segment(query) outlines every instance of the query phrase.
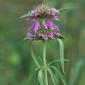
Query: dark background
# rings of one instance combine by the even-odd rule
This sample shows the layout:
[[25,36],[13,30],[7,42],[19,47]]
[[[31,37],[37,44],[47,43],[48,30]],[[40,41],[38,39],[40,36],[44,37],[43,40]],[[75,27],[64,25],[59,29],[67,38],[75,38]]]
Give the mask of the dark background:
[[[27,41],[24,41],[24,37],[25,37],[27,32],[27,28],[28,28],[30,23],[25,21],[24,19],[20,19],[19,17],[25,14],[32,9],[40,4],[39,0],[0,0],[0,85],[24,85],[27,78],[27,77],[30,73],[35,67],[35,65],[32,58],[30,54],[30,48],[32,44],[32,42],[31,40]],[[65,39],[64,38],[65,50],[65,58],[69,59],[69,62],[66,63],[65,68],[65,77],[68,84],[69,85],[85,85],[85,0],[48,0],[49,2],[49,6],[54,7],[57,9],[64,8],[72,8],[71,10],[64,12],[60,15],[61,19],[61,24],[60,28]],[[49,41],[47,47],[47,60],[49,61],[53,59],[51,58],[58,58],[59,54],[58,45],[57,41]],[[33,42],[33,47],[35,51],[35,55],[36,54],[42,57],[42,53],[40,52],[40,48],[42,48],[42,42],[38,41],[39,42],[34,41],[36,42]],[[34,79],[31,81],[35,83],[32,85],[36,85],[35,82],[36,80]]]

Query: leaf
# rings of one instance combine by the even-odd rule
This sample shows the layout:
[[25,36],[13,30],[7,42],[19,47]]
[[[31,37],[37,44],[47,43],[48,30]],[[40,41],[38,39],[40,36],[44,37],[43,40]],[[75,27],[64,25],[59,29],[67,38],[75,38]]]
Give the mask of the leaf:
[[[49,65],[57,63],[57,62],[61,62],[61,60],[56,60],[58,59],[54,60],[47,64]],[[68,59],[64,59],[64,61],[70,61]]]
[[25,85],[27,85],[31,82],[30,81],[32,78],[35,72],[36,71],[32,72],[29,76]]
[[67,11],[72,9],[70,8],[63,8],[58,10],[60,11],[58,12],[62,12]]
[[57,39],[59,43],[60,54],[61,66],[64,73],[64,47],[63,43],[61,39]]
[[67,84],[62,73],[55,67],[53,66],[51,66],[56,72],[58,74],[64,85],[68,85]]
[[43,65],[43,61],[41,57],[39,56],[37,56],[38,60],[40,65]]
[[32,48],[31,49],[31,54],[34,61],[37,66],[40,66],[38,61],[35,56]]
[[21,18],[32,17],[34,15],[30,14],[26,14],[20,17]]
[[43,79],[45,79],[43,75],[43,71],[42,73],[43,69],[42,69],[40,70],[39,70],[38,74],[38,78],[40,85],[45,85],[45,80]]
[[41,68],[39,67],[37,68],[33,71],[31,72],[27,80],[25,85],[29,85],[30,81],[35,73]]
[[57,78],[55,78],[55,76],[50,68],[47,68],[47,69],[51,76],[52,82],[53,80],[54,85],[57,85]]
[[27,40],[32,40],[32,38],[25,37],[24,40],[24,41]]

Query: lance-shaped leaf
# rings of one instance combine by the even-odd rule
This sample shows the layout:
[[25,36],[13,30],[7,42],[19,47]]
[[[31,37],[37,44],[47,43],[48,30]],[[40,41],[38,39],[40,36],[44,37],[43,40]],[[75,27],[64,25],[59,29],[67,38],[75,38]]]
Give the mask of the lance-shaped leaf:
[[34,16],[31,14],[26,14],[20,17],[21,18],[32,17]]
[[25,36],[24,41],[27,40],[34,40],[31,38],[26,37]]
[[[59,63],[62,61],[60,60],[56,60],[58,59],[54,60],[48,63],[48,65]],[[69,60],[68,59],[64,59],[64,62],[68,62]]]
[[61,66],[64,73],[64,45],[61,39],[57,39],[59,43],[60,54]]
[[59,9],[59,11],[60,13],[65,11],[69,11],[73,9],[74,8],[61,8],[63,9]]
[[26,81],[26,84],[24,85],[29,85],[30,82],[35,73],[41,68],[39,67],[38,67],[33,71],[32,71]]
[[40,85],[45,85],[45,79],[43,73],[43,69],[40,69],[38,72],[38,78]]
[[67,84],[62,73],[54,66],[51,66],[59,76],[62,81],[64,85],[68,85]]
[[56,76],[55,78],[55,76],[51,69],[48,67],[47,69],[50,74],[52,80],[54,85],[58,85],[57,78]]
[[43,61],[41,57],[39,56],[37,56],[37,60],[38,60],[40,65],[42,66],[43,65]]
[[40,66],[39,63],[34,54],[32,47],[31,48],[31,54],[34,61],[37,66]]

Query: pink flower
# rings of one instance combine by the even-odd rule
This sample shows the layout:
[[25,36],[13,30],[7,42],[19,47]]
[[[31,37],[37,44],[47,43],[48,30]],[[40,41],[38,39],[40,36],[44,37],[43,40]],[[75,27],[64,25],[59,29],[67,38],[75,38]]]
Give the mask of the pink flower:
[[39,15],[39,12],[35,10],[31,11],[31,15],[32,14],[35,16]]
[[[54,8],[49,9],[49,8],[46,10],[43,9],[43,11],[40,11],[36,9],[37,10],[31,10],[33,11],[29,12],[35,16],[46,14],[46,15],[50,15],[54,16],[60,12]],[[41,8],[40,10],[42,10]]]
[[59,11],[54,8],[51,8],[51,14],[54,15],[59,13]]
[[40,27],[40,23],[37,18],[27,18],[26,20],[28,21],[33,20],[35,22],[32,24],[33,25],[29,27],[28,30],[32,29],[33,27],[33,31],[36,33],[39,29]]
[[30,12],[33,16],[30,17],[25,20],[28,21],[33,21],[33,23],[27,30],[29,31],[27,35],[28,38],[39,39],[49,40],[47,39],[55,40],[57,36],[57,38],[63,37],[59,32],[60,30],[58,26],[53,23],[53,19],[54,20],[58,21],[60,19],[55,16],[55,15],[59,13],[59,11],[54,8],[50,8],[52,9],[47,10],[49,9],[45,10],[47,9],[43,10],[45,9],[38,10],[34,10]]
[[29,38],[32,38],[36,36],[34,33],[31,32],[27,34],[28,39]]
[[47,27],[51,29],[56,29],[58,32],[60,30],[58,26],[53,23],[52,20],[58,20],[60,19],[56,17],[52,17],[47,20],[49,21],[44,24],[44,27],[48,28]]

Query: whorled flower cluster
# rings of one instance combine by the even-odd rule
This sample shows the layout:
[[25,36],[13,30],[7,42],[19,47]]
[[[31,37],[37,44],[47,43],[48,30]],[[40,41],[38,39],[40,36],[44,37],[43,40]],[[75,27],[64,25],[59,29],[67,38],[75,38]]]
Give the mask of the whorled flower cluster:
[[45,6],[41,6],[43,7],[38,7],[37,9],[33,10],[30,12],[28,13],[32,15],[31,17],[27,18],[26,17],[26,21],[33,21],[33,24],[27,29],[28,31],[27,37],[33,39],[37,39],[41,40],[39,39],[48,40],[48,39],[55,40],[57,38],[62,38],[63,37],[59,32],[60,30],[58,26],[53,23],[53,19],[54,20],[58,21],[59,19],[60,18],[56,17],[56,14],[59,14],[59,11],[54,8],[49,8]]

